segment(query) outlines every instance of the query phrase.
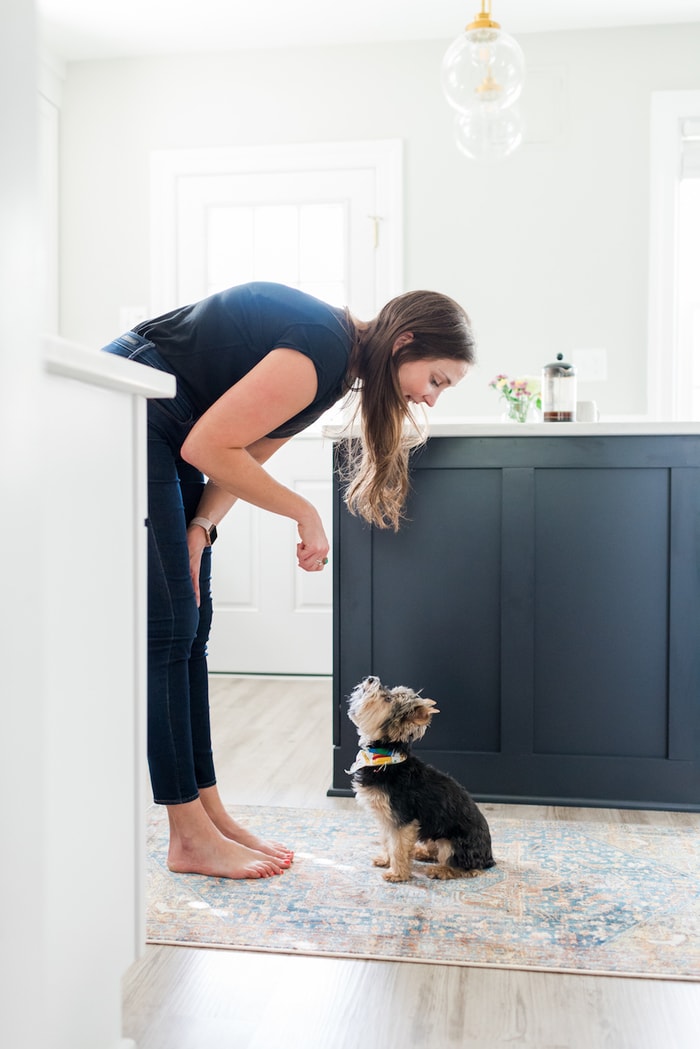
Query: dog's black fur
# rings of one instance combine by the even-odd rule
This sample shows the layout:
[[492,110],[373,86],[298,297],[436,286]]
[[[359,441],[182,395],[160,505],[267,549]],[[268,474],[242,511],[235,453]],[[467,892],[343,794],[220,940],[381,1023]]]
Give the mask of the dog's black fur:
[[436,709],[435,703],[402,686],[387,690],[376,677],[368,677],[355,688],[349,700],[349,717],[358,728],[361,748],[383,748],[399,752],[406,760],[374,766],[352,766],[352,784],[358,800],[373,812],[380,824],[385,852],[374,861],[376,865],[389,868],[383,876],[390,881],[404,881],[410,879],[413,859],[439,861],[424,870],[429,877],[443,879],[471,876],[494,865],[489,827],[487,821],[467,790],[451,776],[425,763],[411,753],[411,744],[423,736]]

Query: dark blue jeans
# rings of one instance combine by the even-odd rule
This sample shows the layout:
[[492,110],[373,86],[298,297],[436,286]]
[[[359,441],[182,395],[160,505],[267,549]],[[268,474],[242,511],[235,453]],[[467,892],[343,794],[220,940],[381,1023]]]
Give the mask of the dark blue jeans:
[[[200,574],[200,604],[198,608],[189,570],[186,524],[195,515],[205,482],[203,475],[180,457],[180,449],[195,420],[192,405],[180,389],[174,399],[148,401],[148,759],[154,799],[159,804],[179,804],[196,799],[200,788],[211,786],[216,782],[211,743],[206,652],[212,616],[210,547],[203,552]],[[169,368],[152,343],[130,331],[109,344],[103,350],[167,372]]]

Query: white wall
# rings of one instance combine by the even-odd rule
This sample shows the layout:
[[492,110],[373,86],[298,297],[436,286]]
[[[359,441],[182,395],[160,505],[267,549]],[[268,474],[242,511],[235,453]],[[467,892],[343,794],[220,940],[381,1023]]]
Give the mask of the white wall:
[[451,115],[439,89],[439,66],[448,41],[79,63],[68,66],[63,111],[61,319],[62,333],[85,344],[102,344],[117,333],[120,307],[149,303],[149,152],[154,149],[399,137],[405,142],[405,287],[434,287],[458,298],[472,314],[480,344],[480,366],[459,389],[441,400],[439,414],[495,415],[497,400],[486,384],[497,371],[535,372],[557,352],[600,346],[608,350],[608,383],[581,384],[579,397],[596,399],[605,415],[643,414],[646,410],[649,130],[651,91],[700,87],[700,25],[527,35],[519,38],[531,70],[523,105],[531,140],[500,167],[480,167],[462,157],[451,142]]
[[37,118],[35,25],[32,5],[22,0],[4,0],[0,38],[0,231],[0,486],[3,508],[0,517],[0,549],[4,550],[0,625],[0,705],[2,709],[2,757],[0,761],[0,840],[1,844],[0,889],[3,911],[0,929],[0,1042],[21,1049],[52,1045],[43,1008],[49,981],[44,951],[47,939],[45,881],[48,821],[46,812],[45,741],[45,700],[42,667],[43,637],[41,607],[41,489],[39,435],[39,405],[41,370],[36,304],[41,295],[37,263]]

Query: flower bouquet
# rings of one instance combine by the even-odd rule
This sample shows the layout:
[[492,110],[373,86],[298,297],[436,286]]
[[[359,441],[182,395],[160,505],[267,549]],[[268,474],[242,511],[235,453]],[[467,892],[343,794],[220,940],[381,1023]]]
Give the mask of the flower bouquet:
[[489,387],[495,389],[506,404],[506,416],[508,420],[525,424],[532,409],[541,410],[541,384],[540,379],[532,376],[510,379],[506,374],[499,374],[489,383]]

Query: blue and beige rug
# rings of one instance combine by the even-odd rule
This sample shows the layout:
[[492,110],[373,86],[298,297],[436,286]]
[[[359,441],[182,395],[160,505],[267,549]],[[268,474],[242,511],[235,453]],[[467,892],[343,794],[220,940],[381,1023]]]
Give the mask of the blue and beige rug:
[[147,938],[150,943],[455,965],[700,980],[700,827],[678,830],[641,825],[489,816],[497,866],[475,878],[442,883],[426,879],[417,863],[412,882],[388,885],[371,862],[379,840],[370,819],[359,809],[328,810],[236,807],[235,816],[262,836],[286,842],[296,849],[295,865],[281,876],[249,882],[170,874],[165,864],[167,833],[162,808],[150,812],[149,834]]

